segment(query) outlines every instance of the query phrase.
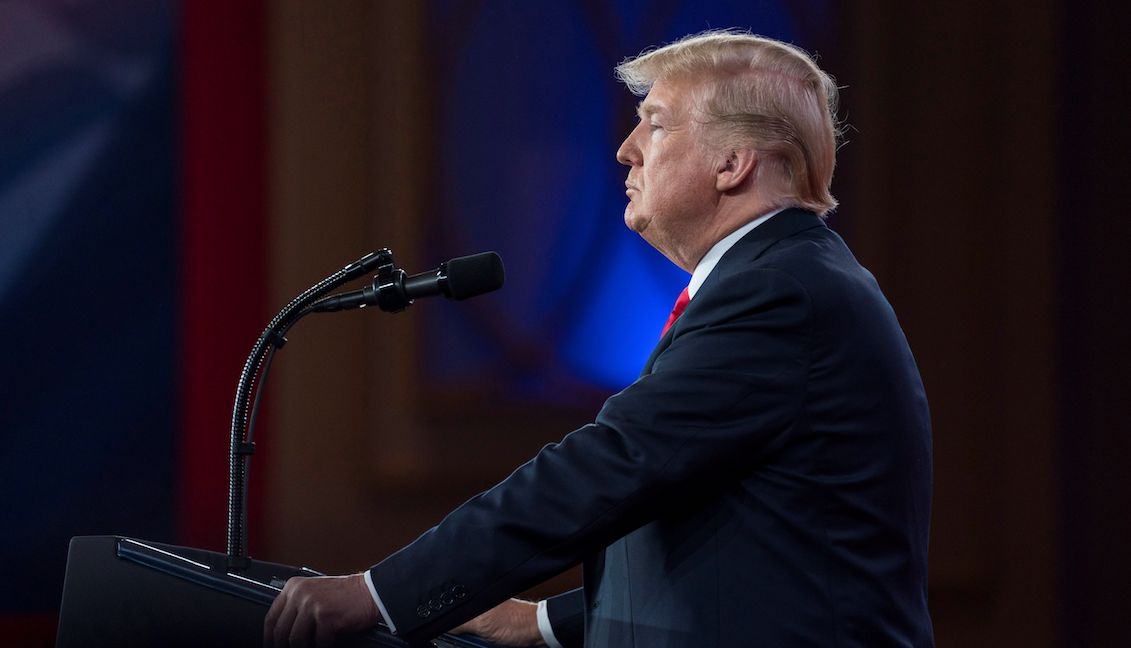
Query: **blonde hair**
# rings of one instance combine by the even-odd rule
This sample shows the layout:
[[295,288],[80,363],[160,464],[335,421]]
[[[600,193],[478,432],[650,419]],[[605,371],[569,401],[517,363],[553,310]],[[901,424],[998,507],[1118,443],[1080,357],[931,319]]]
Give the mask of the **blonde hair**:
[[763,154],[756,172],[759,178],[778,185],[772,189],[781,206],[800,206],[824,216],[838,204],[830,192],[839,130],[835,115],[839,92],[831,76],[821,70],[806,52],[789,44],[737,30],[713,30],[690,36],[625,61],[616,67],[615,74],[636,96],[646,95],[657,80],[678,77],[704,80],[695,104],[726,146],[749,146]]

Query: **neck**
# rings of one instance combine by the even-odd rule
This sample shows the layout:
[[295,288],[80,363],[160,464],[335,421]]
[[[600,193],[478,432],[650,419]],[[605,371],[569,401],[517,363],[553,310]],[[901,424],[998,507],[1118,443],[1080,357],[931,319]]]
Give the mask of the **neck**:
[[742,200],[724,195],[720,200],[714,213],[707,219],[695,238],[694,244],[686,249],[678,258],[669,257],[673,262],[687,272],[692,273],[703,257],[714,245],[741,227],[767,213],[782,206],[773,201],[754,195],[741,196]]

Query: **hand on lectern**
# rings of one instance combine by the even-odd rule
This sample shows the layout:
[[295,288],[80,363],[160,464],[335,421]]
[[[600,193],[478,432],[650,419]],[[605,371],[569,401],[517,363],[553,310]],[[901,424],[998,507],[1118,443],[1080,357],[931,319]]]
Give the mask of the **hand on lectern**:
[[515,599],[510,599],[450,631],[455,634],[474,634],[502,646],[524,647],[529,646],[546,646],[538,627],[537,616],[537,604]]
[[279,596],[275,600],[264,619],[264,646],[331,646],[338,636],[362,632],[377,625],[380,619],[380,614],[361,574],[346,576],[324,577],[298,577],[289,579]]

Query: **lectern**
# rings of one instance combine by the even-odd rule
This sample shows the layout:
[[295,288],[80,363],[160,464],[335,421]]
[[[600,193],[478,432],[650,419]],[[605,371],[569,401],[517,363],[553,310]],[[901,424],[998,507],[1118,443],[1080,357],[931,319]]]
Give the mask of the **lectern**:
[[[57,639],[57,648],[158,646],[181,647],[237,647],[261,645],[263,622],[266,612],[288,578],[319,575],[310,569],[254,560],[248,569],[237,574],[227,572],[227,554],[113,536],[74,537],[70,543]],[[405,648],[409,645],[380,626],[364,635],[339,643],[343,646]],[[480,639],[444,635],[429,642],[439,648],[492,646]]]

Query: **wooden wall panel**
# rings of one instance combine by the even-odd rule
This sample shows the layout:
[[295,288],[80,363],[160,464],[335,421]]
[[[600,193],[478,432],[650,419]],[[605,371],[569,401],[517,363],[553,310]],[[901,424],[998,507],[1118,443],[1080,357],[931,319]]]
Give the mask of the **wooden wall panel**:
[[1055,416],[1053,290],[1056,206],[1055,161],[1055,37],[1052,2],[960,3],[859,2],[852,11],[852,68],[844,97],[852,129],[843,171],[850,198],[837,217],[848,222],[856,252],[877,276],[896,308],[918,359],[932,407],[936,473],[931,558],[931,599],[939,646],[1053,645],[1057,637]]

